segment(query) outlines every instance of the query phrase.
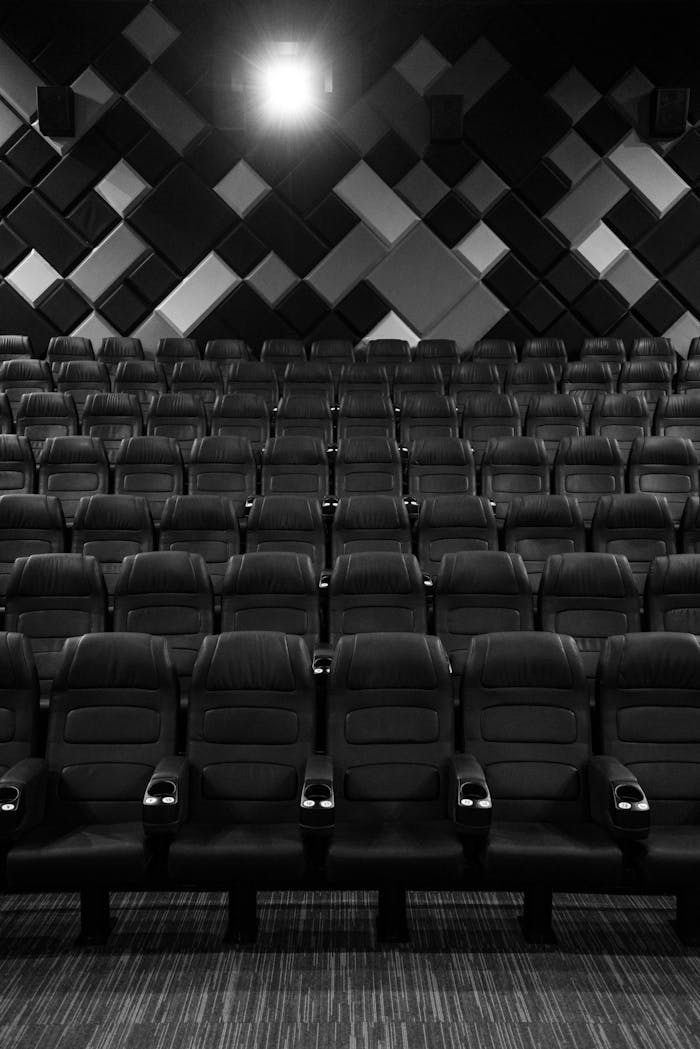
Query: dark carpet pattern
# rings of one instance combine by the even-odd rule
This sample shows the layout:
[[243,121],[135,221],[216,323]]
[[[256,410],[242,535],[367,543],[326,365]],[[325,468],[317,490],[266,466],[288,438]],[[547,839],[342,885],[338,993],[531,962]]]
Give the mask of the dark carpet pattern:
[[261,896],[259,941],[253,948],[228,948],[221,941],[226,916],[222,895],[114,895],[114,930],[108,946],[92,949],[74,947],[79,917],[76,897],[8,897],[0,902],[0,1048],[7,1049],[328,1049],[341,1046],[350,1049],[648,1049],[688,1049],[700,1042],[700,951],[682,947],[669,924],[674,912],[669,898],[555,896],[556,948],[527,947],[517,925],[518,899],[511,895],[413,894],[410,899],[411,945],[378,947],[373,926],[373,898],[370,894],[277,893]]

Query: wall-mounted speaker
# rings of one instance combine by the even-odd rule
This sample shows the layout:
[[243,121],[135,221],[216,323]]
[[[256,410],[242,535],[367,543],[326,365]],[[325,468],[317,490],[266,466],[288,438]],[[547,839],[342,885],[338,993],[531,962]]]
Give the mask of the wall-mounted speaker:
[[37,105],[39,129],[41,133],[53,137],[71,137],[75,134],[74,117],[74,96],[71,88],[63,86],[37,86]]
[[452,142],[461,140],[463,128],[463,95],[435,95],[430,97],[431,131],[431,142]]
[[677,138],[685,133],[688,119],[690,90],[686,88],[658,88],[653,92],[651,114],[651,137],[666,139]]

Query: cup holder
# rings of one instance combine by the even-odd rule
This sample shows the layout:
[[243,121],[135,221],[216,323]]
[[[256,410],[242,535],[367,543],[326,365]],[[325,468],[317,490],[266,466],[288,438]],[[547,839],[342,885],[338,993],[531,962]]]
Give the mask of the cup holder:
[[16,812],[19,806],[20,798],[20,790],[16,787],[7,785],[0,787],[0,812]]
[[491,800],[487,787],[481,782],[470,782],[461,783],[459,791],[459,802],[460,806],[464,807],[491,808]]
[[175,804],[177,799],[177,785],[173,780],[165,779],[159,779],[151,782],[148,787],[144,801],[148,805],[155,805],[161,802],[162,804],[171,805]]
[[317,782],[307,784],[304,792],[302,805],[309,808],[317,806],[324,808],[330,808],[333,806],[332,789],[328,784]]
[[631,783],[623,783],[615,785],[614,790],[614,797],[616,807],[623,810],[628,810],[632,808],[646,810],[649,806],[645,795],[641,788],[637,784]]

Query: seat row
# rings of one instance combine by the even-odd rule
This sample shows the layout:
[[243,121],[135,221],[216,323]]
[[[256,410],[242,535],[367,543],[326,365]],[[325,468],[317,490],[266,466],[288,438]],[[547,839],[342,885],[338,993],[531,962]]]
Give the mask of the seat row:
[[673,893],[677,901],[677,931],[685,942],[697,943],[700,930],[700,829],[697,822],[700,644],[688,633],[613,636],[606,642],[597,679],[600,724],[593,734],[583,664],[573,639],[563,634],[481,634],[473,643],[464,673],[456,722],[448,658],[439,639],[409,634],[359,635],[341,638],[332,658],[325,708],[319,708],[309,651],[298,637],[255,630],[204,637],[194,668],[184,755],[177,750],[178,684],[165,642],[142,633],[92,634],[67,640],[52,684],[46,756],[36,756],[38,693],[29,645],[18,633],[0,633],[0,707],[5,725],[0,742],[0,839],[5,892],[80,892],[82,941],[104,943],[110,928],[109,891],[150,889],[227,890],[229,938],[242,943],[256,939],[256,893],[262,889],[318,888],[378,890],[378,932],[381,939],[407,940],[406,890],[510,890],[524,893],[523,933],[530,942],[551,942],[554,891]]

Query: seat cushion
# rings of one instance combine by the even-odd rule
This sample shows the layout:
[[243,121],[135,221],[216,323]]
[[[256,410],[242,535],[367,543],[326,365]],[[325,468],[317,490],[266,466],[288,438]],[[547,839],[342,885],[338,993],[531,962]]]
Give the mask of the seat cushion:
[[648,838],[638,844],[638,863],[645,885],[664,888],[669,890],[690,884],[696,887],[700,886],[700,825],[685,825],[652,826]]
[[523,821],[519,822],[497,822],[492,825],[483,855],[483,863],[487,878],[518,885],[539,883],[566,888],[584,888],[618,883],[622,876],[622,853],[610,836],[595,824],[561,824]]
[[304,848],[298,827],[293,824],[260,824],[226,825],[186,825],[170,847],[168,867],[170,876],[177,881],[214,886],[226,886],[238,880],[251,880],[257,885],[267,884],[274,885],[302,878],[305,866]]
[[71,827],[42,826],[32,831],[9,851],[7,863],[7,880],[13,888],[77,889],[84,886],[97,886],[116,887],[141,884],[148,870],[150,855],[140,822],[103,825],[96,824]]
[[385,882],[394,883],[398,882],[410,887],[431,886],[458,883],[464,874],[465,860],[463,848],[453,824],[446,820],[437,820],[429,823],[405,824],[351,824],[337,825],[328,851],[327,870],[330,881],[374,888]]

